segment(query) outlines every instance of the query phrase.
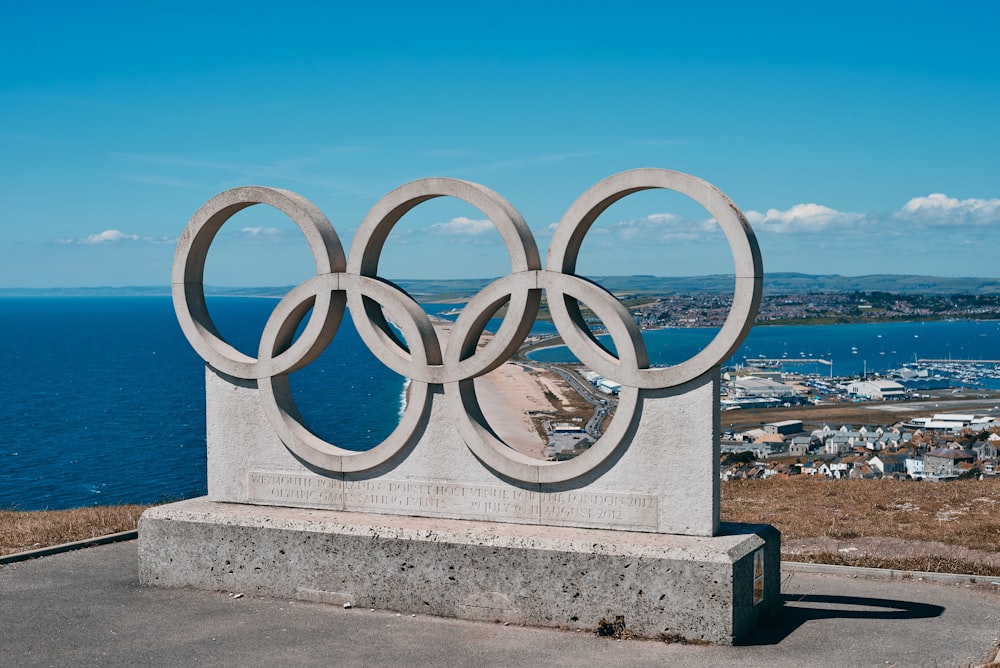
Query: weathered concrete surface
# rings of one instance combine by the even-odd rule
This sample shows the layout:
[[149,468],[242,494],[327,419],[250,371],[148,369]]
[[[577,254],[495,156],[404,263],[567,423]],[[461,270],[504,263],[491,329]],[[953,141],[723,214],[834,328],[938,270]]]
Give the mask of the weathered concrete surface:
[[[771,527],[722,526],[719,517],[719,365],[737,349],[752,325],[762,293],[763,265],[753,231],[732,201],[705,181],[670,170],[638,169],[614,175],[590,187],[569,209],[555,232],[546,270],[524,218],[500,195],[478,184],[440,177],[407,183],[384,196],[362,221],[347,258],[335,230],[319,209],[297,194],[274,188],[241,187],[218,194],[196,212],[178,241],[171,288],[181,329],[206,363],[208,498],[150,510],[139,529],[142,580],[163,585],[245,589],[277,596],[545,626],[589,627],[621,617],[629,630],[651,638],[663,634],[724,644],[745,636],[779,600],[779,534]],[[640,190],[672,189],[702,204],[723,229],[733,253],[736,285],[731,312],[714,339],[690,359],[668,368],[652,368],[635,319],[613,294],[575,274],[576,257],[589,227],[610,204]],[[503,443],[483,415],[472,381],[508,360],[529,333],[544,291],[555,324],[570,349],[590,368],[623,385],[613,418],[590,448],[568,461],[544,461],[525,456]],[[409,295],[376,274],[384,242],[401,217],[430,198],[454,197],[480,209],[499,231],[511,261],[511,274],[490,282],[465,305],[444,346],[428,316]],[[279,301],[264,327],[255,358],[239,352],[221,338],[210,317],[204,297],[204,266],[212,240],[233,213],[259,203],[287,214],[306,235],[317,273],[291,290]],[[287,375],[312,363],[332,341],[348,306],[361,339],[381,362],[410,381],[401,422],[384,441],[364,452],[324,441],[310,432],[295,406]],[[582,302],[599,316],[613,338],[615,357],[595,342],[579,308]],[[503,324],[483,343],[484,327],[503,305]]]
[[150,588],[139,585],[136,540],[0,566],[0,656],[4,665],[19,666],[275,666],[492,666],[535,665],[556,667],[589,665],[616,668],[655,666],[717,666],[842,668],[846,666],[978,666],[994,655],[1000,622],[1000,595],[986,588],[925,583],[914,579],[889,581],[788,571],[782,583],[785,606],[774,624],[762,628],[741,646],[698,646],[646,641],[616,641],[586,633],[467,621],[261,597],[245,592],[205,591],[188,588]]
[[[593,472],[569,482],[545,484],[503,479],[482,464],[449,414],[448,398],[439,388],[430,392],[428,416],[418,431],[418,439],[389,463],[362,474],[311,471],[285,447],[262,410],[257,385],[206,369],[208,466],[208,496],[214,501],[511,522],[712,536],[719,528],[719,372],[718,368],[684,385],[667,389],[638,391],[638,415],[632,425],[622,425],[620,415],[613,418],[624,444],[601,460]],[[589,452],[561,465],[590,465]]]
[[[195,214],[179,238],[172,275],[175,310],[187,339],[207,363],[209,497],[218,501],[679,534],[711,537],[719,531],[718,467],[719,366],[738,348],[752,326],[762,292],[763,264],[753,231],[735,205],[713,185],[690,175],[663,169],[636,169],[609,176],[588,189],[571,205],[555,231],[545,270],[529,226],[509,202],[482,185],[448,178],[420,179],[400,186],[381,198],[362,221],[346,259],[338,236],[321,211],[298,194],[257,186],[231,189],[209,200]],[[612,293],[575,274],[577,256],[590,225],[614,202],[648,188],[674,190],[701,204],[721,226],[733,254],[736,284],[730,313],[717,335],[692,358],[667,368],[651,368],[641,332],[625,306]],[[484,418],[472,380],[507,361],[529,333],[544,291],[554,322],[568,347],[590,368],[623,386],[613,419],[590,449],[567,461],[537,461],[506,446]],[[482,211],[499,231],[511,263],[511,273],[489,283],[465,305],[445,346],[438,338],[430,318],[408,294],[376,275],[384,242],[401,217],[425,201],[445,196],[462,200]],[[286,293],[268,319],[254,358],[237,351],[218,335],[204,299],[204,265],[213,239],[233,213],[261,203],[285,212],[306,235],[318,273]],[[383,442],[360,452],[324,441],[309,431],[295,406],[286,375],[311,363],[332,340],[348,305],[360,337],[383,364],[411,381],[401,423]],[[615,356],[596,343],[579,309],[582,302],[598,315],[614,341]],[[502,305],[506,310],[498,330],[479,347],[487,323]],[[403,346],[386,318],[396,323],[408,345]],[[293,336],[307,312],[311,314],[300,337]],[[478,501],[498,501],[486,511]]]
[[[777,608],[779,601],[779,536],[773,528],[762,525],[723,525],[723,533],[714,538],[424,518],[214,503],[201,498],[149,509],[140,521],[140,579],[147,584],[233,591],[450,617],[564,628],[596,628],[602,619],[612,621],[621,615],[628,630],[645,637],[679,636],[692,640],[726,643],[747,636],[762,615]],[[760,588],[757,601],[754,595],[755,574]],[[754,574],[755,556],[763,571]]]

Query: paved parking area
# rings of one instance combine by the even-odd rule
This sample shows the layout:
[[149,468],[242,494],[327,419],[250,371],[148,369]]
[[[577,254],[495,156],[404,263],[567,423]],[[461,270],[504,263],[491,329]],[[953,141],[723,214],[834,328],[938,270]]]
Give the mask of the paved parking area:
[[786,603],[782,616],[741,647],[705,646],[601,638],[585,633],[489,624],[256,597],[239,593],[144,587],[138,583],[136,541],[127,541],[0,566],[0,663],[11,666],[270,665],[321,666],[681,666],[966,666],[982,664],[995,655],[1000,622],[1000,587],[785,572],[783,586]]

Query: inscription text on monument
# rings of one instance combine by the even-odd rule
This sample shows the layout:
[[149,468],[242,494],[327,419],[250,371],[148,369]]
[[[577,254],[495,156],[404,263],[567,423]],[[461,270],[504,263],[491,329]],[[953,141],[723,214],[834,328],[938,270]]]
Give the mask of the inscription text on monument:
[[366,480],[342,480],[291,472],[251,471],[248,477],[248,500],[253,503],[400,514],[413,514],[527,522],[557,521],[568,524],[579,522],[583,525],[605,525],[638,530],[655,530],[657,526],[657,498],[651,495],[581,491],[543,493],[511,487],[455,484],[451,483],[394,480],[382,478]]

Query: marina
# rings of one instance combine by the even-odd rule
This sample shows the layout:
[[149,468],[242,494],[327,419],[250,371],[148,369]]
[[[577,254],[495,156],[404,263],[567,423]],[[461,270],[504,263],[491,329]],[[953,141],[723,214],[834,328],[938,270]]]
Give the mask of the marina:
[[[953,380],[959,384],[1000,390],[1000,322],[989,320],[944,320],[928,322],[899,322],[864,324],[755,326],[741,348],[726,362],[729,367],[754,366],[792,373],[839,378],[883,377],[898,369],[911,368]],[[652,365],[677,364],[695,354],[709,343],[717,330],[710,328],[665,328],[644,331],[643,336]],[[571,363],[576,359],[564,345],[532,351],[528,356],[535,361]],[[597,336],[605,345],[611,346],[607,336]]]

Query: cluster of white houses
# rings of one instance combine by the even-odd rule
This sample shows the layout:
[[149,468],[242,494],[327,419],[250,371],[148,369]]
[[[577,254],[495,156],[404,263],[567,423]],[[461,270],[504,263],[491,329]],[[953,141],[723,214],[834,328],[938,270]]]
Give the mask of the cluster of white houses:
[[[722,441],[723,461],[722,478],[766,478],[779,474],[821,475],[830,478],[866,478],[889,477],[934,480],[954,479],[966,475],[1000,475],[998,452],[1000,445],[1000,426],[992,418],[960,414],[939,414],[889,427],[843,426],[834,429],[828,425],[810,432],[802,431],[803,423],[795,420],[766,424],[762,428],[739,433],[728,433]],[[731,455],[750,452],[753,461]]]
[[[727,434],[722,439],[722,478],[766,478],[775,475],[819,475],[830,478],[883,477],[935,480],[953,479],[966,475],[1000,475],[1000,424],[993,417],[950,413],[917,418],[891,426],[825,426],[809,432],[803,431],[803,421],[795,420],[765,424],[759,429]],[[756,370],[750,373],[726,372],[721,404],[723,409],[801,403],[808,394],[838,394],[843,398],[863,400],[890,400],[907,398],[909,390],[897,381],[885,379],[865,379],[826,383],[812,379],[807,382],[807,393],[801,387],[783,383],[781,373]],[[590,436],[579,425],[559,424],[551,428],[547,456],[556,459],[572,457],[591,444]],[[617,396],[622,386],[586,369],[581,375],[595,388],[610,396]]]

